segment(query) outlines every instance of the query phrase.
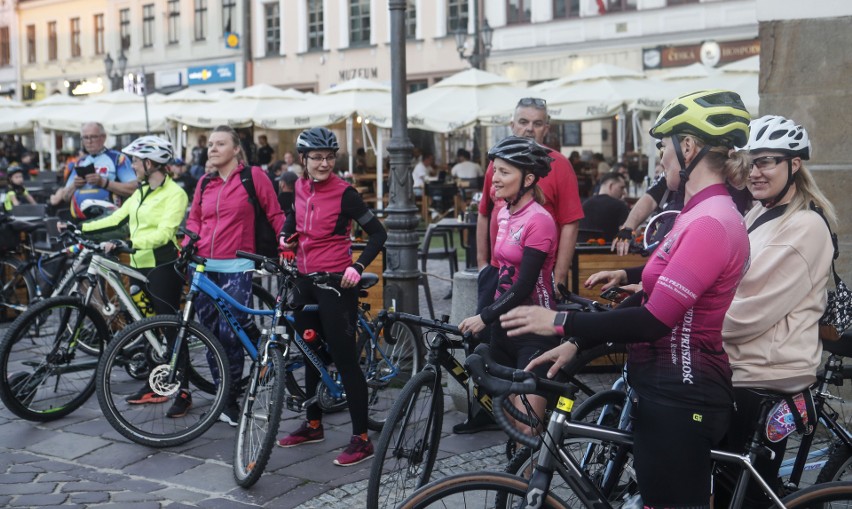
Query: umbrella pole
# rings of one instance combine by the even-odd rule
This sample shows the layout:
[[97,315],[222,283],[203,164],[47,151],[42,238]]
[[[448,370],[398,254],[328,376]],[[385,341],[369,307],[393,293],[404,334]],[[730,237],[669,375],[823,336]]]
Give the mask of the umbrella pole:
[[[42,150],[39,150],[39,129],[38,125],[33,126],[34,145],[39,153],[40,155]],[[39,159],[39,170],[44,172],[44,158],[39,155],[38,161]]]
[[350,114],[346,121],[347,153],[348,151],[348,170],[350,174],[353,174],[354,159],[353,152],[353,120]]
[[50,141],[50,145],[51,167],[52,171],[56,171],[57,165],[57,156],[55,135],[55,131],[51,130],[49,139]]

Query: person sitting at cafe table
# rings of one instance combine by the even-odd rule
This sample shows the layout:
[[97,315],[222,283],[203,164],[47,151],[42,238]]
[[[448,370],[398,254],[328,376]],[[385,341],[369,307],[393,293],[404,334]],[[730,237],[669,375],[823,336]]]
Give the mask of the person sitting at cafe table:
[[[610,242],[615,237],[620,227],[628,217],[629,209],[623,198],[625,191],[626,182],[620,174],[614,172],[610,172],[603,175],[600,180],[600,188],[599,193],[585,200],[582,206],[585,217],[580,220],[581,235],[584,230],[596,230],[602,232],[600,236]],[[580,241],[588,240],[580,238]]]
[[428,152],[423,154],[421,159],[415,166],[412,173],[413,181],[413,188],[415,196],[422,196],[426,183],[432,180],[435,176],[434,161],[434,154]]
[[35,204],[35,200],[30,194],[23,184],[24,180],[24,171],[22,167],[14,164],[7,168],[8,189],[5,198],[4,207],[6,211],[11,211],[14,206],[28,203]]
[[453,177],[459,179],[475,179],[483,176],[483,171],[479,164],[471,161],[471,155],[469,151],[461,147],[457,152],[457,163],[452,167],[450,172]]

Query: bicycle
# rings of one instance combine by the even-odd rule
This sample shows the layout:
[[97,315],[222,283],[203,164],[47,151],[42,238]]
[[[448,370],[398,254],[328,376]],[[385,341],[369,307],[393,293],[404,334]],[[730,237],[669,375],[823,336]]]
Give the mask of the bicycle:
[[[554,509],[572,507],[582,507],[602,509],[614,507],[579,464],[576,458],[562,448],[563,436],[574,436],[631,446],[632,435],[627,432],[593,424],[579,423],[572,420],[572,412],[577,388],[572,385],[539,378],[530,373],[496,364],[489,356],[488,347],[480,346],[474,355],[469,356],[466,363],[478,385],[493,395],[495,407],[504,409],[517,420],[529,424],[533,418],[519,411],[506,399],[509,394],[521,395],[544,392],[557,395],[559,400],[549,419],[544,436],[529,436],[519,431],[508,419],[503,411],[494,412],[496,420],[510,437],[532,448],[541,448],[539,463],[529,480],[503,473],[479,472],[455,475],[431,483],[418,490],[397,507],[404,509],[421,509],[429,507],[495,507],[515,507],[519,502],[525,507],[533,509],[543,507]],[[731,509],[741,509],[745,488],[750,479],[756,481],[779,509],[794,509],[821,507],[828,502],[852,502],[852,482],[835,482],[812,486],[780,500],[752,467],[756,448],[746,455],[714,450],[710,453],[714,460],[739,464],[744,469],[738,480]],[[570,505],[550,492],[550,486],[554,473],[558,474],[577,497],[578,505]],[[636,503],[632,498],[623,502]]]

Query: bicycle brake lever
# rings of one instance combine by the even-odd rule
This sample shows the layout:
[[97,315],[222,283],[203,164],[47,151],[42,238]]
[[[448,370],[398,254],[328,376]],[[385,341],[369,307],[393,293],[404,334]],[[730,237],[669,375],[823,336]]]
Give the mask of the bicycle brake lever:
[[319,288],[333,291],[339,298],[342,294],[336,288],[326,285],[328,284],[323,283],[319,283],[315,285]]

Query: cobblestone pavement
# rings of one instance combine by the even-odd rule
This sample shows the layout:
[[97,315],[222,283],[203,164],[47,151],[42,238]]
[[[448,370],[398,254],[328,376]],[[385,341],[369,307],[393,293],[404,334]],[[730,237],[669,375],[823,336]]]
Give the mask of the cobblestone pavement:
[[[69,416],[52,422],[40,423],[21,420],[0,405],[0,507],[78,508],[119,507],[123,509],[164,508],[236,508],[263,507],[313,509],[362,507],[371,462],[349,468],[335,467],[331,462],[348,442],[351,430],[347,411],[325,416],[326,441],[292,449],[275,448],[264,476],[249,491],[236,487],[230,470],[235,429],[219,422],[201,437],[178,447],[154,449],[132,443],[114,431],[102,415],[95,396]],[[451,427],[465,418],[461,411],[447,410],[435,476],[501,465],[505,435],[500,432],[489,432],[472,435],[452,435]],[[435,262],[434,272],[443,277],[430,280],[437,315],[449,314],[451,300],[443,298],[450,291],[446,263]],[[285,409],[280,428],[282,433],[296,428],[303,417]],[[2,334],[7,324],[0,324]]]

